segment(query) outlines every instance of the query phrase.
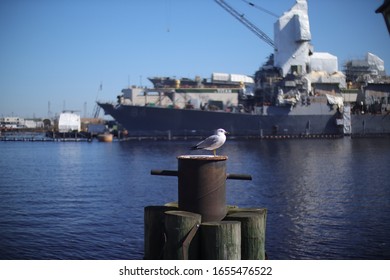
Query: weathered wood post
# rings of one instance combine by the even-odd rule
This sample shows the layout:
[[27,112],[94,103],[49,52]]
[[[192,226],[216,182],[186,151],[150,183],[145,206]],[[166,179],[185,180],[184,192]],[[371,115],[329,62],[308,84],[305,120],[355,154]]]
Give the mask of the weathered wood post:
[[194,213],[182,211],[166,211],[165,214],[165,223],[166,243],[164,249],[164,259],[169,260],[199,259],[199,245],[198,238],[195,236],[198,228],[201,222],[201,215]]
[[229,221],[237,221],[241,222],[241,258],[244,260],[265,260],[265,241],[266,219],[267,210],[263,208],[244,209],[240,210],[239,208],[235,210],[231,210],[224,220]]
[[218,222],[207,222],[201,224],[201,258],[205,260],[241,260],[241,227],[240,222],[236,221],[220,221]]
[[148,206],[144,208],[144,259],[149,260],[154,260],[163,259],[163,249],[165,244],[165,240],[164,217],[166,211],[174,210],[178,209],[176,207],[162,206]]

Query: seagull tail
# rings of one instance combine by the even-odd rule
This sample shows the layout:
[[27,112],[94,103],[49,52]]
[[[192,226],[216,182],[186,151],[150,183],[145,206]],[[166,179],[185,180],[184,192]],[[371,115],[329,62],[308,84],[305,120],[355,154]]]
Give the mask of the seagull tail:
[[197,145],[195,146],[190,147],[190,150],[196,150],[200,149]]

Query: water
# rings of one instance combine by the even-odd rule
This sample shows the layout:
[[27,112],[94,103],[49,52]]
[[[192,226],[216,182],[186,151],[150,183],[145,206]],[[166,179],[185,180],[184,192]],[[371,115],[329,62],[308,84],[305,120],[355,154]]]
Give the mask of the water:
[[[0,142],[0,259],[143,259],[143,207],[150,205],[160,205],[177,200],[177,179],[173,177],[150,176],[150,169],[177,169],[176,156],[191,153],[188,149],[194,142],[131,141],[107,143]],[[253,181],[227,180],[227,204],[243,207],[264,207],[268,209],[266,240],[266,249],[270,259],[390,259],[390,139],[345,139],[332,140],[228,141],[218,152],[229,156],[227,164],[228,172],[252,175]]]

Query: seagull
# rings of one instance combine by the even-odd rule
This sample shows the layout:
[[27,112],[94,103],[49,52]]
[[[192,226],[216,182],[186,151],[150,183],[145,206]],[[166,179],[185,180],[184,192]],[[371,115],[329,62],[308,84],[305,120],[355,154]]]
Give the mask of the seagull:
[[203,149],[208,150],[213,150],[214,156],[216,156],[216,149],[220,148],[225,142],[226,140],[226,134],[228,134],[228,132],[221,128],[215,131],[215,134],[210,136],[196,145],[192,147],[191,146],[191,150]]

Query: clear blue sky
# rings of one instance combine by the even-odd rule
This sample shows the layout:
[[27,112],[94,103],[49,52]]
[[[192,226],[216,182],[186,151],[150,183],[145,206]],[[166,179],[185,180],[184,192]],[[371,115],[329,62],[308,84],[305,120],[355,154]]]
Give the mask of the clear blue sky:
[[[263,63],[273,49],[259,39],[212,0],[22,0],[0,0],[0,116],[47,117],[49,101],[53,115],[65,109],[79,110],[83,117],[85,102],[88,116],[92,114],[97,95],[100,100],[115,100],[121,89],[130,85],[152,86],[146,77],[159,76],[194,77],[198,75],[209,78],[212,72],[240,73],[252,75]],[[382,16],[374,12],[384,0],[308,0],[313,47],[315,51],[328,52],[338,57],[340,67],[348,58],[363,58],[368,51],[374,53],[385,61],[386,73],[390,75],[390,38]],[[272,38],[275,18],[238,0],[226,0]],[[280,15],[294,5],[295,0],[250,0],[255,4]],[[97,94],[102,81],[102,91]]]

